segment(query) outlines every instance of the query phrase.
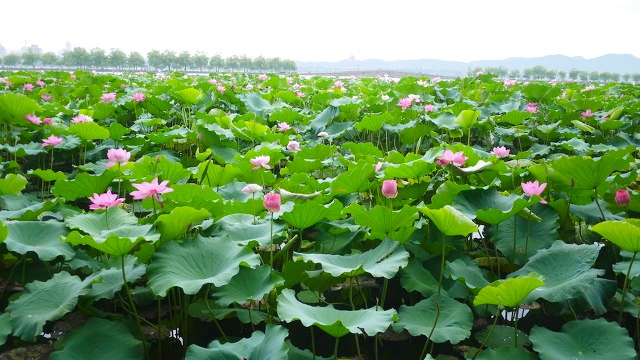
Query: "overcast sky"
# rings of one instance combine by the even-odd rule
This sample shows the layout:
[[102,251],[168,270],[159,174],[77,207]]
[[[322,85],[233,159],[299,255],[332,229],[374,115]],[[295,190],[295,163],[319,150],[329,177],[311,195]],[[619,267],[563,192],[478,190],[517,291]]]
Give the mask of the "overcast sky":
[[509,57],[533,57],[556,54],[594,58],[608,53],[640,55],[640,0],[323,0],[213,0],[181,1],[111,0],[107,1],[75,0],[3,0],[0,21],[0,45],[11,51],[33,43],[46,51],[60,52],[68,41],[72,48],[78,46],[89,50],[96,47],[106,50],[117,48],[126,52],[137,51],[144,56],[151,50],[214,54],[223,56],[244,55],[253,58],[260,56],[306,61],[338,61],[352,56],[360,60],[374,58],[388,60],[433,59],[465,61],[503,59]]

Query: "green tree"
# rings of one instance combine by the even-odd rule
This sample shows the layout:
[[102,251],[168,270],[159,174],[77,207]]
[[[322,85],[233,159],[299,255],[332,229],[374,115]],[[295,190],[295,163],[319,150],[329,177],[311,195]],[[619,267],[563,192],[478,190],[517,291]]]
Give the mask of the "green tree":
[[582,81],[587,81],[589,78],[589,73],[588,73],[585,71],[579,71],[578,74],[578,79]]
[[63,64],[68,66],[82,68],[86,67],[90,62],[90,56],[88,52],[84,48],[80,47],[76,47],[71,51],[67,51],[63,52],[62,56],[62,60]]
[[240,67],[239,57],[235,55],[234,55],[226,59],[225,60],[225,66],[228,70],[233,71],[238,70]]
[[599,72],[595,71],[592,71],[588,76],[590,81],[596,81],[600,80],[600,76]]
[[191,55],[188,51],[183,51],[176,57],[175,58],[174,64],[176,68],[181,68],[185,71],[192,66],[192,62]]
[[89,64],[94,67],[101,68],[103,68],[108,65],[108,60],[109,60],[106,54],[104,49],[98,48],[94,48],[90,50],[89,55]]
[[218,72],[225,66],[225,61],[219,54],[212,56],[209,61],[209,67],[215,71]]
[[21,56],[17,54],[12,53],[10,54],[5,55],[3,60],[4,64],[11,67],[12,66],[19,65],[21,62]]
[[561,80],[565,80],[567,75],[567,72],[563,71],[558,71],[557,74],[557,78]]
[[47,52],[43,54],[42,55],[41,60],[43,64],[47,66],[51,66],[58,65],[60,61],[59,57],[54,53],[52,52]]
[[516,69],[514,69],[509,72],[509,77],[515,79],[516,79],[520,78],[521,74],[520,70]]
[[579,78],[580,72],[580,71],[574,68],[568,72],[569,78],[570,79],[577,80]]
[[249,71],[247,70],[252,70],[253,66],[253,60],[245,55],[242,55],[238,60],[238,64],[241,70],[245,72]]
[[640,82],[640,73],[635,73],[631,75],[631,77],[635,83]]
[[30,48],[28,51],[22,54],[22,62],[24,65],[28,65],[34,68],[37,63],[41,60],[41,54],[33,51]]
[[192,58],[192,63],[193,67],[201,71],[202,71],[207,68],[209,61],[209,59],[207,55],[201,52],[196,53]]
[[166,70],[171,70],[173,65],[175,65],[177,61],[177,57],[174,51],[169,50],[165,50],[162,54],[163,59],[165,67],[168,69]]
[[127,55],[122,50],[115,48],[114,49],[110,49],[110,52],[108,56],[109,60],[108,62],[110,66],[114,67],[116,69],[120,69],[126,67],[127,63]]
[[161,52],[157,50],[153,50],[147,53],[147,58],[149,66],[156,69],[161,69],[165,67],[165,64],[163,56]]
[[138,52],[133,51],[129,54],[127,62],[129,66],[136,70],[145,66],[146,66],[146,62],[144,57]]

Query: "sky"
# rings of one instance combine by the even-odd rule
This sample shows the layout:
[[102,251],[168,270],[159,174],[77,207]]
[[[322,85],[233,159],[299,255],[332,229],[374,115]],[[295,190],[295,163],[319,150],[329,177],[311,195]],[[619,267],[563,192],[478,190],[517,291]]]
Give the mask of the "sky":
[[274,57],[299,61],[338,61],[353,57],[358,60],[372,59],[395,60],[436,59],[456,61],[497,60],[512,57],[534,57],[559,54],[592,58],[608,54],[630,54],[640,58],[640,0],[342,0],[186,0],[180,1],[116,0],[102,1],[80,0],[3,0],[3,14],[0,23],[0,45],[11,52],[34,43],[45,51],[61,52],[69,41],[71,47],[100,48],[106,51],[116,48],[128,53],[136,51],[145,56],[150,50],[198,53],[227,57],[235,55]]

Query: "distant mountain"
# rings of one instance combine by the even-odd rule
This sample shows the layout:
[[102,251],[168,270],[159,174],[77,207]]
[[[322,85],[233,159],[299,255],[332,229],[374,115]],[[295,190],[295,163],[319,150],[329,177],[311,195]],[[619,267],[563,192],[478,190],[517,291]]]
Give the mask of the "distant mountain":
[[465,76],[469,69],[493,67],[503,67],[509,70],[517,70],[521,71],[538,66],[542,66],[547,69],[567,72],[573,69],[590,72],[609,72],[621,74],[635,74],[640,73],[640,58],[627,54],[608,54],[596,58],[588,59],[579,56],[573,57],[562,55],[550,55],[542,57],[530,58],[517,57],[500,60],[484,60],[468,62],[448,61],[433,59],[386,61],[377,59],[357,60],[353,58],[334,62],[312,62],[296,61],[299,73],[325,73],[353,71],[396,71],[445,76]]

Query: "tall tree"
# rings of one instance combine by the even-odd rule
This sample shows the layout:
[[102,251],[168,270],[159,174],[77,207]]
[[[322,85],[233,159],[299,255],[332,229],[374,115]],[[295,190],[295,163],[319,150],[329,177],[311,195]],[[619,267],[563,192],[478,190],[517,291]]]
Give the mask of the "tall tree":
[[145,58],[138,52],[135,52],[135,51],[130,53],[128,57],[127,62],[129,66],[136,70],[145,66],[146,64]]
[[184,70],[182,71],[187,71],[187,68],[190,68],[192,64],[191,54],[187,51],[182,51],[175,59],[175,67],[177,68],[181,68]]
[[115,69],[119,69],[123,68],[127,66],[127,55],[122,50],[115,48],[111,48],[108,57],[109,61],[109,65],[115,68]]
[[225,60],[218,54],[213,56],[209,59],[209,64],[210,68],[217,72],[219,72],[225,65]]
[[157,50],[153,50],[147,53],[147,58],[149,66],[156,69],[161,69],[165,67],[165,64],[163,56],[161,52]]
[[199,52],[191,58],[193,66],[193,67],[201,71],[202,71],[207,68],[209,61],[209,59],[207,55],[201,52]]
[[90,65],[91,65],[98,68],[102,68],[108,65],[108,60],[109,60],[106,54],[104,49],[98,48],[92,48],[89,53]]
[[25,65],[32,66],[30,67],[35,68],[35,66],[41,59],[41,54],[37,52],[35,52],[30,49],[28,51],[22,54],[22,63]]
[[12,53],[4,56],[3,60],[4,64],[11,67],[12,66],[18,65],[21,63],[21,59],[22,60],[20,55],[13,53]]
[[47,52],[43,54],[42,55],[41,60],[43,64],[47,66],[51,66],[58,65],[60,60],[58,56],[55,53],[51,52]]

